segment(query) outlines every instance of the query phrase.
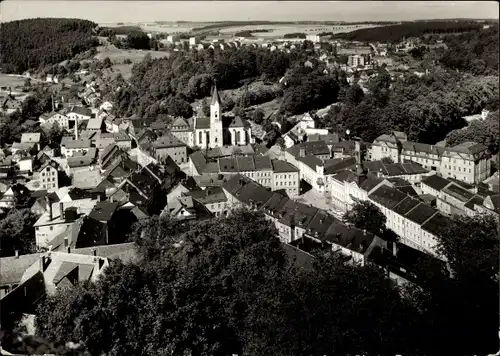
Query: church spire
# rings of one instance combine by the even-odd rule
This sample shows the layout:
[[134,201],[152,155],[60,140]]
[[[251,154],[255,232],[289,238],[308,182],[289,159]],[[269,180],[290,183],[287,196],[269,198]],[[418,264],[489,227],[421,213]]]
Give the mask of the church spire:
[[215,105],[213,104],[218,103],[220,105],[221,105],[221,101],[220,96],[217,89],[216,83],[215,81],[214,86],[213,92],[212,94],[211,105]]

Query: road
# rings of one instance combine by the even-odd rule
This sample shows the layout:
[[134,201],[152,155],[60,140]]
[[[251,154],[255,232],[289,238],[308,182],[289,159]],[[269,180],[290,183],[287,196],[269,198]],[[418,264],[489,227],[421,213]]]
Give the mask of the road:
[[296,198],[295,200],[302,203],[310,205],[328,212],[336,218],[341,220],[344,213],[333,210],[333,206],[328,200],[326,195],[318,192],[312,189],[302,195]]

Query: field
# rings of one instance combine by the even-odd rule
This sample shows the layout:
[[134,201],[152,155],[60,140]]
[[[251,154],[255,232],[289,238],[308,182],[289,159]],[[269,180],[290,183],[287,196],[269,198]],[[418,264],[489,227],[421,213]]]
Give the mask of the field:
[[283,38],[285,34],[292,33],[301,33],[314,35],[315,34],[319,34],[323,32],[331,32],[334,34],[344,32],[348,32],[361,29],[376,27],[376,25],[335,25],[313,24],[304,25],[300,24],[295,24],[291,25],[285,24],[272,24],[268,25],[252,25],[233,27],[220,29],[221,34],[234,34],[238,32],[255,30],[259,29],[270,30],[267,32],[255,33],[253,36],[263,38]]
[[107,46],[101,46],[97,47],[97,53],[94,57],[95,59],[102,60],[107,57],[114,63],[122,64],[125,59],[129,59],[132,63],[136,63],[141,61],[148,54],[150,54],[152,58],[161,58],[168,57],[170,54],[167,52],[158,51],[142,50],[125,50],[119,49],[112,45]]
[[377,27],[377,25],[366,24],[346,25],[338,24],[310,23],[306,24],[284,23],[269,23],[248,25],[235,23],[198,23],[192,22],[182,23],[167,22],[163,23],[106,23],[99,24],[102,26],[110,27],[135,26],[140,27],[145,33],[162,33],[177,34],[190,32],[194,29],[207,27],[206,30],[201,30],[201,32],[210,32],[217,31],[229,37],[238,32],[249,30],[265,29],[270,30],[270,32],[254,34],[255,37],[270,38],[281,38],[288,33],[295,33],[299,32],[307,34],[318,34],[322,32],[330,32],[334,33],[347,32],[362,29]]
[[137,26],[141,28],[144,32],[149,33],[167,33],[172,34],[183,33],[191,31],[194,27],[198,27],[204,25],[201,23],[166,23],[162,24],[156,23],[120,23],[122,24],[114,23],[109,23],[107,24],[103,23],[99,26],[111,27],[110,28],[114,27],[131,26]]
[[0,87],[11,87],[13,88],[17,86],[23,86],[26,78],[18,76],[13,76],[5,74],[0,74]]

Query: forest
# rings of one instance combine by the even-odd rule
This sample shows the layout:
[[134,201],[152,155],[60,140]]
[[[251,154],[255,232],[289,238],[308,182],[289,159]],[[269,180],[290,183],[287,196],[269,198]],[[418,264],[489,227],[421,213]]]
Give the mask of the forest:
[[338,132],[344,132],[347,128],[367,142],[371,142],[381,134],[394,130],[406,132],[409,140],[430,144],[434,144],[444,139],[449,132],[466,126],[466,122],[461,117],[479,113],[484,108],[493,111],[498,109],[499,86],[498,77],[480,77],[464,76],[458,73],[439,70],[420,78],[414,75],[410,75],[391,84],[390,76],[384,69],[380,69],[377,77],[369,80],[368,87],[371,93],[365,94],[358,85],[343,88],[339,94],[339,99],[344,105],[333,107],[325,117],[317,120],[322,127],[329,127]]
[[471,21],[417,21],[415,22],[406,22],[399,24],[378,27],[365,29],[361,29],[346,33],[335,34],[334,37],[352,41],[369,42],[387,42],[392,43],[401,41],[404,38],[415,37],[419,37],[426,34],[449,33],[457,33],[474,31],[478,31],[482,28],[482,24]]
[[477,32],[478,31],[461,34],[457,36],[446,36],[444,40],[448,47],[439,61],[450,68],[471,73],[475,75],[498,75],[499,67],[499,48],[498,39],[499,33],[498,24],[494,24],[490,28]]
[[37,69],[69,59],[98,45],[98,41],[93,32],[97,25],[91,21],[76,19],[65,19],[47,18],[45,19],[29,19],[4,23],[1,24],[0,39],[1,54],[0,59],[0,71],[7,73],[13,73],[20,74],[29,69]]
[[[136,223],[129,237],[136,244],[139,260],[127,263],[113,262],[97,283],[86,283],[63,289],[41,301],[36,320],[37,336],[56,347],[72,340],[87,355],[171,355],[224,356],[235,354],[244,356],[331,355],[462,355],[495,353],[498,349],[498,238],[495,219],[487,217],[453,219],[439,234],[439,248],[449,259],[449,270],[433,259],[415,259],[415,274],[420,277],[417,284],[396,285],[382,270],[369,262],[365,266],[349,262],[349,258],[331,250],[318,250],[293,262],[287,255],[277,237],[276,228],[259,212],[237,209],[229,217],[188,222],[156,217]],[[4,341],[4,347],[22,354],[22,349],[14,349],[13,345]]]
[[[278,53],[259,48],[244,47],[238,50],[213,51],[209,50],[201,52],[173,53],[169,58],[157,59],[146,58],[140,63],[134,65],[132,70],[131,85],[116,93],[114,99],[118,104],[118,114],[128,116],[134,114],[153,118],[160,114],[176,115],[165,105],[170,98],[176,98],[177,102],[186,107],[194,100],[210,96],[212,87],[216,79],[219,90],[241,88],[247,82],[259,79],[271,80],[277,82],[280,77],[284,75],[292,63],[296,63],[301,57],[301,53]],[[267,93],[262,92],[266,99],[272,100]],[[260,100],[254,98],[253,103]]]

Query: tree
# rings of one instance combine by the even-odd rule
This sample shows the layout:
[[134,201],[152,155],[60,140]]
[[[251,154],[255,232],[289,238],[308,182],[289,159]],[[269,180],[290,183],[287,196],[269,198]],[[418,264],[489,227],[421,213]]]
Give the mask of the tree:
[[26,88],[30,88],[31,86],[31,80],[30,78],[26,78],[24,82],[24,87]]
[[110,68],[114,65],[113,64],[110,59],[109,57],[105,57],[102,63],[103,68]]
[[[114,263],[96,284],[83,284],[74,289],[63,289],[54,296],[49,297],[41,304],[37,321],[37,331],[41,336],[53,341],[61,342],[69,340],[79,342],[92,354],[120,355],[125,353],[159,355],[169,354],[182,355],[189,351],[194,355],[225,355],[242,349],[243,336],[247,320],[245,316],[256,310],[253,303],[262,296],[262,291],[267,290],[283,272],[286,260],[274,227],[267,221],[262,213],[236,209],[229,217],[204,221],[176,222],[177,226],[186,225],[185,229],[164,230],[171,222],[156,220],[141,224],[147,231],[135,236],[153,242],[144,261],[137,264]],[[156,228],[158,221],[162,227]]]
[[276,139],[276,145],[277,145],[282,149],[280,150],[285,150],[286,148],[285,140],[284,140],[282,136],[281,136]]
[[0,48],[2,48],[2,55],[0,59],[0,66],[4,72],[20,74],[30,69],[36,69],[71,59],[75,56],[97,46],[98,42],[92,31],[97,25],[91,21],[75,19],[49,18],[45,19],[38,18],[10,22],[3,24],[0,36]]
[[128,47],[134,49],[150,49],[150,42],[149,38],[146,33],[145,33],[141,31],[132,31],[127,35],[126,42]]
[[393,164],[394,162],[391,157],[387,156],[385,157],[384,157],[380,160],[385,164]]
[[345,213],[342,220],[353,225],[357,228],[366,230],[374,234],[379,234],[385,229],[386,221],[386,217],[378,207],[369,201],[359,201],[355,202],[351,210]]
[[14,209],[9,212],[6,217],[0,220],[0,241],[2,247],[0,251],[2,257],[11,256],[15,254],[13,253],[17,250],[19,254],[27,254],[35,252],[35,232],[33,226],[37,219],[37,218],[27,207],[22,209]]
[[51,148],[58,148],[60,144],[61,140],[63,136],[63,130],[62,130],[57,122],[55,122],[50,128],[47,134],[47,139],[48,143]]
[[252,120],[257,124],[261,124],[263,120],[265,115],[263,110],[260,108],[256,108],[253,112],[252,116]]

